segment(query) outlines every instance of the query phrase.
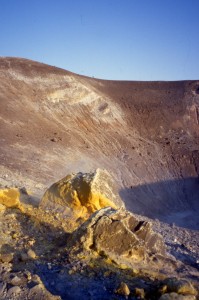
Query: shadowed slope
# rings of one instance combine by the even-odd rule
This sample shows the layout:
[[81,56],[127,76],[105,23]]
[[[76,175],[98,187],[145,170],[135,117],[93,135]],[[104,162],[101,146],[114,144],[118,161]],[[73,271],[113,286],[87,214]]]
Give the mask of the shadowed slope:
[[155,218],[165,222],[173,223],[179,226],[186,227],[192,229],[199,229],[199,221],[198,217],[199,205],[199,178],[185,178],[183,179],[166,181],[162,181],[150,184],[136,186],[129,189],[123,189],[120,191],[120,195],[123,200],[129,199],[126,203],[127,209],[132,210],[132,206],[133,208],[133,212],[151,218],[155,219]]

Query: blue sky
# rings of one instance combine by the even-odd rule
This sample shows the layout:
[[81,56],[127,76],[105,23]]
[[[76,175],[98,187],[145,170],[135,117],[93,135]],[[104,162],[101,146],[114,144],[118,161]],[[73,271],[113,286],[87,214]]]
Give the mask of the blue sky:
[[0,0],[0,56],[8,56],[23,57],[53,65],[81,74],[105,79],[128,80],[172,80],[199,79],[199,0],[89,0]]

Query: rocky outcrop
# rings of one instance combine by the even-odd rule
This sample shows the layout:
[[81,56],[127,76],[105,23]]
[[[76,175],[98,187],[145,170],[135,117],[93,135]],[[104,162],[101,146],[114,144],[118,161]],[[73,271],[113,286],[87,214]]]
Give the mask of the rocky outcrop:
[[94,172],[88,173],[82,173],[72,174],[65,177],[61,180],[53,184],[45,193],[42,199],[40,204],[40,208],[47,210],[51,210],[61,212],[67,217],[71,219],[76,220],[80,218],[84,220],[88,218],[95,211],[105,207],[109,206],[116,209],[120,207],[124,207],[124,204],[116,194],[116,191],[110,174],[104,170],[98,169]]
[[80,257],[91,255],[97,256],[95,254],[108,258],[119,265],[124,265],[131,266],[137,263],[142,263],[142,266],[145,262],[149,263],[158,257],[159,258],[165,256],[165,248],[163,240],[161,236],[153,231],[150,223],[148,222],[138,220],[129,212],[123,209],[117,210],[110,208],[104,208],[95,213],[79,228],[73,233],[67,245],[71,250],[71,256]]

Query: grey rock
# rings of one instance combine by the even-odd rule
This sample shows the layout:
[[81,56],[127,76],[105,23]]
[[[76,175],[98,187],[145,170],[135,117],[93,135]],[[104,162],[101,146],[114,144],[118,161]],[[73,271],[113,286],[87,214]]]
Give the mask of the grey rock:
[[167,293],[163,295],[158,299],[160,300],[196,300],[196,297],[192,295],[180,295],[176,293],[172,292],[174,293]]
[[19,295],[21,292],[21,288],[18,286],[14,286],[10,288],[7,293],[7,297],[11,299],[18,299]]
[[28,284],[27,283],[27,278],[26,280],[25,276],[16,276],[18,275],[14,276],[10,281],[10,285],[11,284],[15,286],[19,286]]
[[6,283],[2,282],[0,282],[0,298],[3,298],[3,296],[6,290]]
[[49,292],[48,292],[42,283],[39,284],[30,289],[28,296],[31,300],[61,300],[61,298],[59,296],[55,296],[53,295]]
[[0,255],[0,261],[9,263],[10,262],[13,260],[13,255],[14,254],[10,253],[5,254],[7,253],[3,254],[5,253],[1,254]]
[[148,222],[138,220],[129,212],[123,209],[117,210],[110,208],[104,208],[95,213],[73,233],[69,240],[67,245],[70,249],[70,255],[82,257],[86,254],[89,255],[96,254],[107,257],[119,265],[140,262],[148,262],[150,257],[157,254],[160,257],[165,255],[165,247],[164,242],[161,236],[153,231],[150,223]]
[[20,252],[20,260],[24,262],[26,262],[31,259],[26,252],[22,252],[21,254]]
[[182,279],[173,278],[169,278],[164,281],[165,285],[167,285],[167,288],[169,292],[175,292],[179,294],[188,295],[197,295],[197,291],[196,290],[193,286],[188,280]]

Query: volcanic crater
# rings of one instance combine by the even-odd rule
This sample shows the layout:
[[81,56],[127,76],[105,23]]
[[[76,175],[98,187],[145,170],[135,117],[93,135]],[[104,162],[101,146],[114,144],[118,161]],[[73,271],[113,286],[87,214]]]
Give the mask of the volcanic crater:
[[[114,180],[118,194],[128,210],[138,217],[151,222],[155,230],[161,234],[171,255],[184,264],[178,271],[188,278],[197,279],[198,269],[199,189],[199,81],[159,81],[153,82],[104,80],[83,76],[52,66],[22,58],[0,57],[0,159],[1,163],[0,168],[1,188],[16,188],[22,189],[24,195],[22,202],[37,208],[46,189],[54,183],[69,174],[82,172],[87,174],[99,168],[107,170]],[[65,299],[79,299],[80,294],[70,298],[61,290],[50,287],[46,285],[51,292],[60,294]],[[42,272],[45,282],[50,278],[55,281],[55,275]],[[44,223],[41,239],[49,239]],[[20,223],[25,233],[24,224],[29,222],[24,215]],[[35,237],[34,228],[31,227],[31,238]],[[12,215],[7,214],[2,220],[10,219]],[[61,234],[59,244],[65,236]],[[44,265],[37,268],[43,271]],[[35,212],[34,218],[40,218]],[[60,234],[56,230],[56,237]]]
[[12,179],[18,184],[29,185],[31,190],[39,197],[50,184],[70,173],[80,171],[87,172],[100,167],[108,170],[113,176],[118,188],[119,194],[129,210],[153,218],[157,218],[166,222],[173,222],[181,226],[198,229],[199,187],[198,175],[199,171],[199,95],[198,91],[199,81],[157,82],[114,81],[102,80],[82,76],[54,67],[21,58],[6,58],[0,58],[0,92],[1,114],[0,120],[1,144],[1,160],[2,176],[11,172]]

